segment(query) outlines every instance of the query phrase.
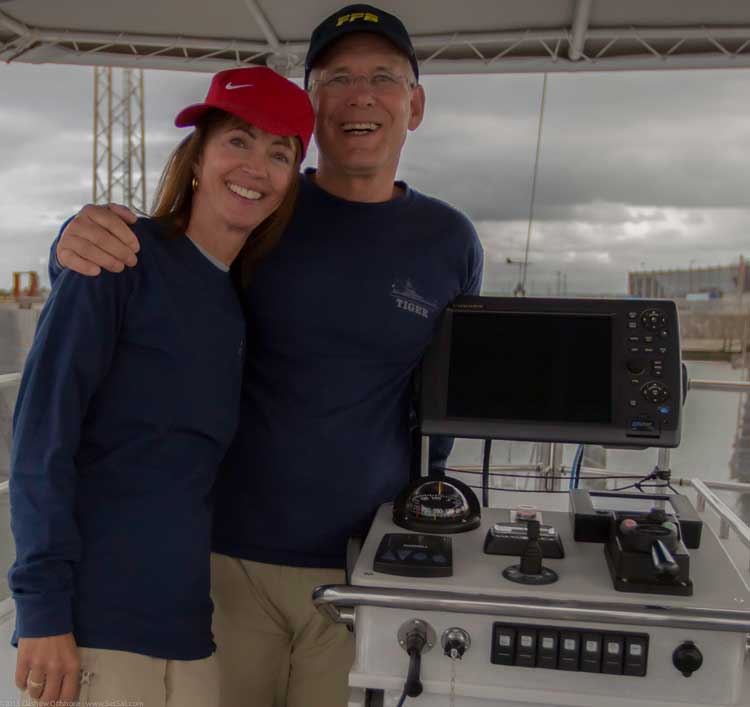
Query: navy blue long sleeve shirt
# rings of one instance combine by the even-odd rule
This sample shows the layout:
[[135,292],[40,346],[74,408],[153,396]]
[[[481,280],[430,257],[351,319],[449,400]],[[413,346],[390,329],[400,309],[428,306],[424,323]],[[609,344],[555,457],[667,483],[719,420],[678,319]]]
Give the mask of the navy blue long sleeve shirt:
[[212,487],[218,467],[237,425],[245,325],[240,303],[228,275],[209,261],[188,238],[166,239],[159,234],[156,222],[141,219],[134,228],[141,245],[138,266],[123,273],[87,278],[67,270],[59,276],[41,315],[35,339],[25,367],[15,414],[10,490],[17,559],[8,576],[17,607],[16,637],[38,637],[73,632],[80,646],[131,651],[170,659],[198,659],[213,652],[209,571]]
[[[349,202],[329,194],[314,184],[314,170],[306,171],[295,211],[279,245],[261,262],[242,298],[247,319],[248,344],[237,433],[217,479],[213,551],[236,557],[275,564],[315,567],[344,567],[347,537],[364,531],[378,505],[393,499],[409,478],[412,451],[410,434],[411,378],[433,334],[440,313],[456,296],[480,292],[484,251],[470,221],[457,210],[400,182],[401,197],[382,203]],[[438,438],[431,450],[431,460],[446,458],[451,440]],[[60,272],[53,246],[49,269],[52,279]]]
[[349,202],[318,188],[308,172],[302,183],[295,213],[279,245],[260,265],[243,297],[248,321],[248,348],[238,431],[217,481],[214,549],[223,554],[273,564],[319,567],[344,567],[347,537],[364,531],[378,505],[393,499],[409,479],[411,453],[410,420],[411,377],[430,341],[442,310],[460,294],[479,294],[484,254],[471,221],[452,207],[400,183],[404,195],[383,203]]

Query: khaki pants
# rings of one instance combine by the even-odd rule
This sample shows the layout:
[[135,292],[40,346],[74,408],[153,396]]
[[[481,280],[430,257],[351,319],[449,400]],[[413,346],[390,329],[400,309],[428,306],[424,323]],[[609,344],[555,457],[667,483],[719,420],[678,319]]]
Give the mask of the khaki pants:
[[347,707],[349,694],[348,675],[354,656],[353,636],[345,626],[332,623],[315,609],[311,599],[313,589],[320,584],[340,584],[346,581],[343,570],[290,567],[252,562],[217,554],[212,554],[212,596],[214,603],[213,627],[221,685],[221,707]]
[[[82,707],[95,707],[109,704],[127,707],[217,707],[219,703],[219,689],[217,663],[214,656],[200,660],[169,660],[150,657],[130,652],[85,648],[80,648],[81,668],[81,684],[78,702]],[[37,702],[24,693],[21,700],[22,706],[36,706]]]

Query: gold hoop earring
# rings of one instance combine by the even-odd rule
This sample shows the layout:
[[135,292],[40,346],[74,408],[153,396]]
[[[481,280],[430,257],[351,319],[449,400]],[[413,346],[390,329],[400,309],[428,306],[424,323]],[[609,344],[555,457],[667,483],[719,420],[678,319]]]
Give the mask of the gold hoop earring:
[[197,191],[199,186],[199,182],[198,178],[194,176],[192,180],[192,187],[193,191]]

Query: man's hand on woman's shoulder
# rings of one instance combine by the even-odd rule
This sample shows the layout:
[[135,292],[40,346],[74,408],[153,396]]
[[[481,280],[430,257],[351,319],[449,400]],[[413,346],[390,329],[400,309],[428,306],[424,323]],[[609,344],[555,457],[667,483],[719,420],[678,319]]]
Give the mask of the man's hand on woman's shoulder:
[[140,245],[137,238],[129,226],[137,221],[137,217],[126,207],[118,204],[100,205],[88,204],[67,224],[60,237],[55,253],[61,266],[89,276],[98,276],[102,268],[111,272],[121,272],[125,266],[135,266]]

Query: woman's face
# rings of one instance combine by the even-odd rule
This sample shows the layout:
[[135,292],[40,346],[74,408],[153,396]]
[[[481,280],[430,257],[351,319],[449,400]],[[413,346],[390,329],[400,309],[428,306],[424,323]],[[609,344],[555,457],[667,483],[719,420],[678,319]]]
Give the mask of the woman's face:
[[297,170],[295,144],[292,138],[279,136],[238,120],[231,120],[214,130],[206,140],[195,174],[199,182],[193,198],[193,212],[202,211],[200,220],[217,219],[232,230],[249,232],[271,214],[280,204]]

